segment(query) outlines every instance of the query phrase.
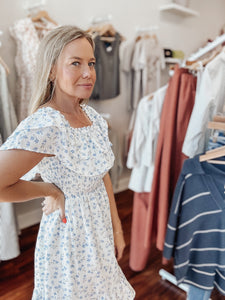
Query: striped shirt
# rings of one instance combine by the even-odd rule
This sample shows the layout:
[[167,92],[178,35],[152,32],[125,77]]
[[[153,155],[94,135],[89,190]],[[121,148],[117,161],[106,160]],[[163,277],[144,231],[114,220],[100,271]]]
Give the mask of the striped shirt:
[[221,165],[211,164],[207,162],[199,162],[199,155],[185,161],[175,189],[166,234],[163,256],[168,259],[174,256],[174,271],[178,284],[183,283],[191,284],[203,289],[212,290],[215,286],[221,293],[225,295],[225,199],[224,189],[225,179],[225,165]]

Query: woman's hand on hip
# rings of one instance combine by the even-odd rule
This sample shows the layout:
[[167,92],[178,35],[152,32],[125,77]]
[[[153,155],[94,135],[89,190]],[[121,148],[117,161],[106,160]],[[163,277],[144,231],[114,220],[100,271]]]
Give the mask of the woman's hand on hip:
[[49,192],[50,195],[45,197],[45,199],[42,203],[42,210],[45,215],[48,215],[58,210],[60,211],[60,216],[64,223],[65,221],[65,197],[63,193],[56,185],[49,183],[50,193]]

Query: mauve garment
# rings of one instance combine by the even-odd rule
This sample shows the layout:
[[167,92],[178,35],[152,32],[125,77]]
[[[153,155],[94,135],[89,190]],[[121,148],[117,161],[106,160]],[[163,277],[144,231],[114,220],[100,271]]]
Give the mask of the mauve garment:
[[138,271],[143,270],[146,265],[151,245],[151,243],[156,241],[156,246],[159,250],[163,250],[165,236],[169,211],[175,186],[184,161],[187,158],[181,151],[188,124],[194,103],[196,87],[196,78],[185,69],[176,66],[173,77],[170,79],[163,106],[160,123],[160,129],[158,139],[155,162],[155,166],[151,193],[134,193],[134,199],[131,237],[130,259],[129,263],[132,270]]
[[165,98],[161,116],[160,129],[157,146],[154,172],[152,186],[147,215],[145,238],[145,245],[146,247],[150,245],[152,241],[156,239],[156,246],[159,250],[163,250],[169,211],[175,186],[184,161],[187,157],[183,155],[181,151],[187,128],[190,117],[194,105],[196,86],[196,77],[189,73],[187,69],[176,67],[174,74],[170,81]]

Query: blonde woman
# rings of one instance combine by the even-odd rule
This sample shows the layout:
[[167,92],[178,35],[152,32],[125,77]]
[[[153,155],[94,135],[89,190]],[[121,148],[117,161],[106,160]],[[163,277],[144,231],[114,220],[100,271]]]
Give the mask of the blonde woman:
[[[18,202],[27,201],[35,198],[44,197],[43,206],[43,214],[38,235],[35,252],[35,286],[32,300],[39,300],[105,299],[119,300],[134,299],[134,291],[126,279],[117,262],[122,256],[125,245],[121,224],[118,214],[108,171],[112,167],[114,158],[108,136],[108,129],[105,120],[93,109],[83,102],[91,96],[96,78],[95,67],[94,46],[91,36],[74,26],[61,26],[50,32],[42,41],[37,59],[37,66],[32,103],[32,114],[20,123],[16,130],[0,148],[0,201],[9,202]],[[44,182],[27,181],[20,179],[35,166]]]

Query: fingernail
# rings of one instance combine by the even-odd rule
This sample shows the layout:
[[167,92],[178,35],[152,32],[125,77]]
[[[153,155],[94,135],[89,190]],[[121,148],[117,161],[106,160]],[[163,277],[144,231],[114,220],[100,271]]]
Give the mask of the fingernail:
[[67,223],[67,220],[65,216],[62,220],[63,223]]

